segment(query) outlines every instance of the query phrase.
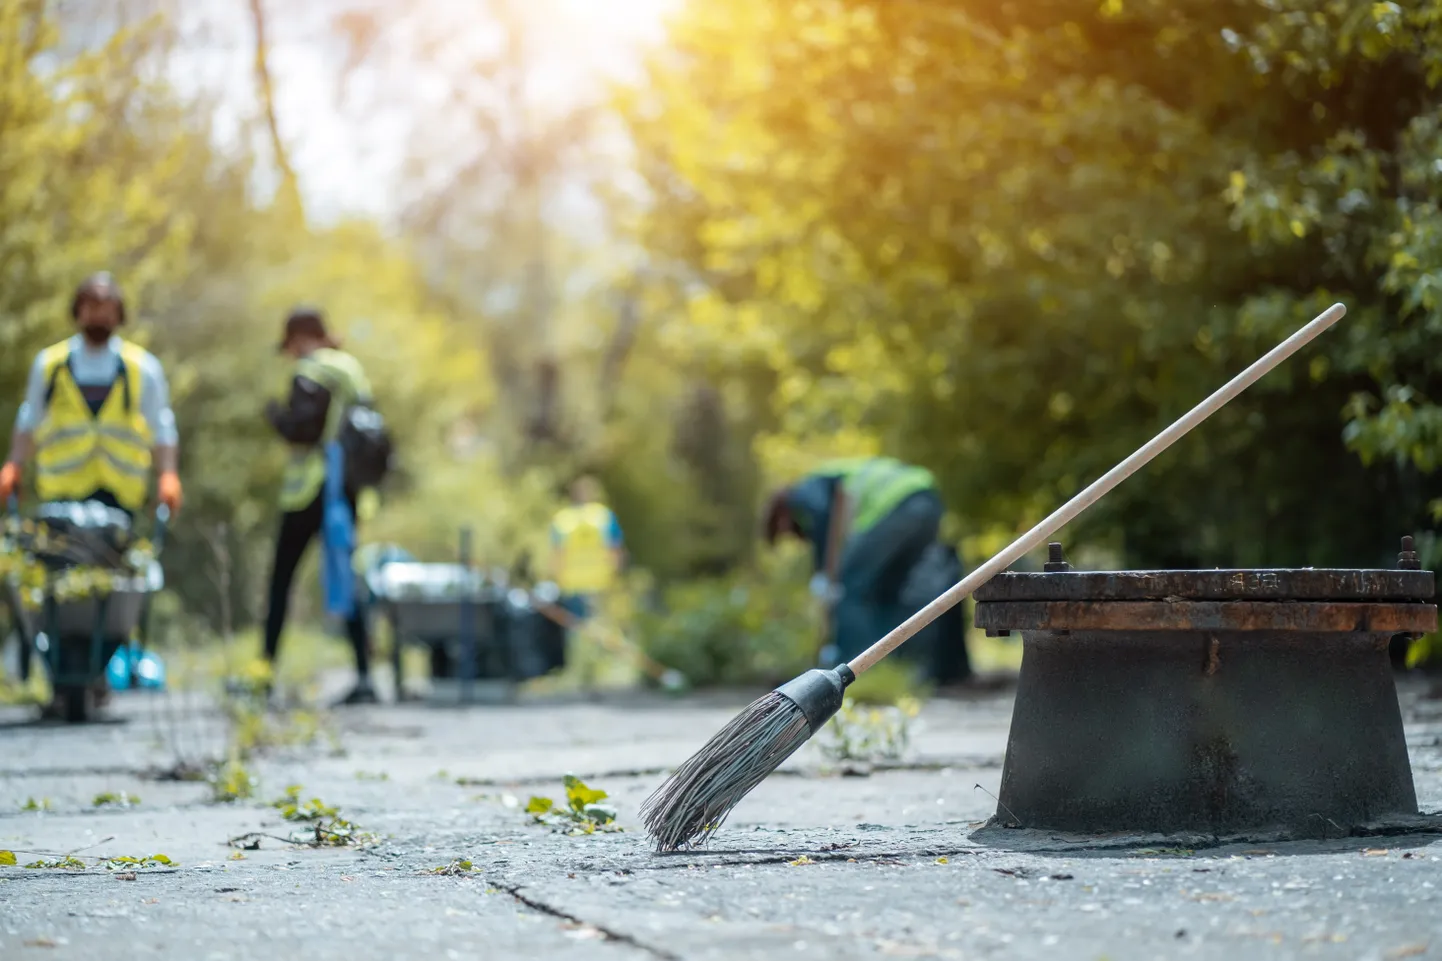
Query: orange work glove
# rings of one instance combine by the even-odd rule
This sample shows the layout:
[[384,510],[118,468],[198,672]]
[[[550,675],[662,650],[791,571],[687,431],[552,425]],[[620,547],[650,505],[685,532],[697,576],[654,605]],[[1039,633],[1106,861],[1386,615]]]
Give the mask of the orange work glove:
[[[8,501],[10,497],[18,492],[21,480],[21,473],[20,466],[13,462],[6,462],[0,469],[0,501]],[[2,510],[5,504],[0,504]]]
[[161,473],[158,480],[158,498],[161,504],[165,505],[173,515],[178,514],[183,500],[182,486],[177,474],[172,471]]

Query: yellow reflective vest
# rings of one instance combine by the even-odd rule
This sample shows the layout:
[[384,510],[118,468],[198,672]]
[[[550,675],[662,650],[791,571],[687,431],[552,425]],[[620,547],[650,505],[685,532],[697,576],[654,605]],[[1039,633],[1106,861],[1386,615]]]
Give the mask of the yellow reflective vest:
[[309,506],[320,493],[325,479],[325,446],[337,438],[346,410],[359,401],[369,399],[371,392],[369,382],[359,361],[351,355],[340,350],[321,348],[299,360],[294,374],[313,381],[326,389],[330,395],[326,422],[319,444],[293,447],[282,480],[280,507],[285,512],[300,511]]
[[123,341],[120,348],[120,372],[102,406],[94,415],[69,369],[70,346],[67,340],[46,349],[40,357],[49,389],[45,413],[35,432],[37,493],[42,501],[81,500],[103,490],[110,492],[121,506],[133,512],[140,511],[147,499],[154,436],[141,410],[141,392],[145,389],[142,369],[144,350]]
[[936,489],[935,477],[925,468],[909,465],[889,457],[837,459],[822,465],[811,476],[838,477],[847,496],[850,518],[846,528],[851,538],[873,527],[909,496],[920,491]]
[[565,594],[588,594],[604,591],[613,586],[616,576],[616,562],[612,548],[608,542],[613,515],[607,507],[598,502],[564,508],[558,512],[553,523],[557,539],[558,569],[553,573],[558,588]]

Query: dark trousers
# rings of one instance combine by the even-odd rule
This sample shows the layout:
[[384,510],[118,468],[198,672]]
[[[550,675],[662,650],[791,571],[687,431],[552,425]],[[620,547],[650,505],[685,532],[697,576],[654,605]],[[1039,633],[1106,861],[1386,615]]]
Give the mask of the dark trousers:
[[944,508],[938,495],[932,491],[920,491],[906,498],[873,526],[848,540],[843,551],[837,579],[843,593],[834,610],[833,642],[842,661],[853,658],[900,624],[913,612],[906,609],[901,597],[907,578],[928,547],[936,540]]
[[[265,628],[265,657],[273,663],[277,656],[280,637],[286,620],[294,574],[312,541],[320,534],[324,515],[324,496],[322,492],[303,510],[282,513],[275,549],[269,593],[269,605]],[[357,670],[362,679],[369,676],[369,646],[365,613],[358,597],[355,610],[347,625],[349,635],[355,654]],[[356,501],[351,497],[350,505],[354,514]]]

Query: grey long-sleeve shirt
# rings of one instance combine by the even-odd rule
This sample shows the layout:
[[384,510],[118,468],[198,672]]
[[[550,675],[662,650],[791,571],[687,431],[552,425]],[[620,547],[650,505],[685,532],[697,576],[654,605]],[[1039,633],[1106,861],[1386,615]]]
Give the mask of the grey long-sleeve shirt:
[[[162,447],[174,446],[179,442],[176,421],[170,405],[168,384],[162,365],[153,355],[143,351],[141,366],[142,385],[139,393],[140,409],[153,435],[155,446]],[[82,387],[109,385],[115,378],[121,346],[121,339],[115,336],[103,347],[93,347],[81,335],[75,335],[68,341],[73,353],[73,370],[76,383]],[[42,355],[37,355],[30,371],[25,398],[17,416],[15,426],[16,431],[33,432],[43,420],[48,386]]]

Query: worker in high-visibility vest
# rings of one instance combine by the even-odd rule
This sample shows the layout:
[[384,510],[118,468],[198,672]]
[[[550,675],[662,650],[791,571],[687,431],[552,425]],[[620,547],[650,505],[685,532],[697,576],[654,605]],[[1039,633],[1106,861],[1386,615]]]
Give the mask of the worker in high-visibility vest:
[[[148,351],[116,335],[128,318],[123,294],[112,275],[101,271],[80,282],[72,298],[70,314],[78,330],[74,335],[39,352],[31,366],[25,396],[16,419],[8,458],[0,469],[0,509],[19,493],[26,463],[35,462],[34,491],[41,502],[93,502],[117,510],[131,519],[143,510],[150,496],[151,473],[157,474],[157,500],[173,514],[180,510],[183,494],[177,471],[178,434],[162,364]],[[58,698],[44,709],[48,716],[58,715],[64,708]],[[108,687],[96,690],[97,704],[105,701]]]
[[[786,534],[806,539],[814,549],[816,571],[811,591],[831,604],[831,640],[820,656],[826,667],[854,657],[911,615],[900,599],[908,577],[929,546],[936,541],[944,509],[931,472],[887,457],[842,459],[822,465],[804,478],[773,495],[767,508],[764,533],[769,543]],[[834,578],[827,575],[827,562],[833,529],[841,535],[836,547]]]
[[[294,574],[311,543],[321,533],[326,516],[327,445],[338,437],[345,413],[353,404],[370,400],[370,383],[357,358],[341,350],[338,341],[329,334],[321,310],[300,306],[288,314],[279,350],[296,361],[287,403],[271,400],[265,412],[272,427],[290,445],[290,456],[283,475],[279,503],[282,514],[275,546],[264,635],[265,660],[274,665],[287,616]],[[363,603],[356,601],[346,623],[355,658],[358,679],[353,689],[342,699],[341,704],[374,703],[377,699],[370,676],[368,627]],[[354,526],[359,492],[347,485],[343,492]]]
[[157,499],[174,514],[181,507],[182,489],[177,473],[178,435],[165,374],[159,361],[150,353],[116,334],[127,318],[122,292],[110,273],[97,273],[82,281],[74,294],[70,312],[79,332],[39,353],[31,366],[25,398],[17,416],[8,459],[0,469],[0,507],[19,491],[24,465],[33,458],[35,492],[42,502],[97,502],[132,516],[142,511],[149,497],[152,471],[157,474]]
[[552,576],[561,594],[561,605],[576,617],[584,619],[590,615],[599,597],[614,586],[624,560],[624,546],[620,526],[613,512],[603,503],[598,484],[592,478],[581,478],[571,486],[571,504],[556,514],[552,524]]

